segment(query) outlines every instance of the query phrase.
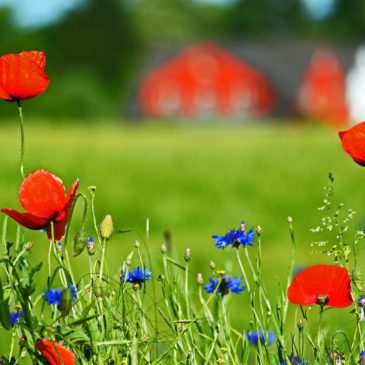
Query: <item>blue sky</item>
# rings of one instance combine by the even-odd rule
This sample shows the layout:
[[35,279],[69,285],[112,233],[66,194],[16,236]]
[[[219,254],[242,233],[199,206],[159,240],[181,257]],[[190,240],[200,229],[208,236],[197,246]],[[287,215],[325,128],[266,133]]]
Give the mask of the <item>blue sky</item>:
[[[17,23],[23,26],[35,26],[49,23],[57,19],[58,17],[78,5],[84,0],[0,0],[0,6],[5,5],[10,6],[14,11]],[[307,7],[316,18],[320,18],[327,14],[327,13],[332,6],[335,0],[301,0],[304,1]],[[219,4],[223,5],[225,4],[234,2],[236,0],[195,0],[201,2]]]

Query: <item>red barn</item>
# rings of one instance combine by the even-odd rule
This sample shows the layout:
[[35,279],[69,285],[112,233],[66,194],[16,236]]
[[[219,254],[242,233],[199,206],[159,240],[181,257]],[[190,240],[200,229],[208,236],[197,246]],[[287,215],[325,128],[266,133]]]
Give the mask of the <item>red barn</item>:
[[273,110],[275,103],[275,94],[269,83],[263,75],[253,67],[238,59],[219,47],[209,44],[199,44],[186,49],[179,55],[148,74],[141,85],[139,96],[139,104],[145,115],[152,117],[172,117],[201,118],[215,116],[234,118],[253,118],[266,116]]
[[347,104],[346,93],[345,76],[339,59],[334,52],[327,50],[319,50],[313,56],[310,64],[306,70],[300,92],[298,104],[301,113],[310,118],[315,118],[336,126],[344,124],[349,120],[349,112]]

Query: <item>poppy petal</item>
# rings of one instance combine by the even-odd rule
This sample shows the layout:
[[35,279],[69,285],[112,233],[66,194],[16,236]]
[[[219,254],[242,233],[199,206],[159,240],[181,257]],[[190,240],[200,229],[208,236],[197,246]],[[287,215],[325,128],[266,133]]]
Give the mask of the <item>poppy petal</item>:
[[2,87],[11,98],[11,100],[23,100],[31,98],[44,92],[47,88],[50,82],[50,81],[47,75],[41,66],[43,61],[37,56],[26,57],[18,54],[8,54],[0,57],[0,82]]
[[356,125],[348,130],[339,132],[339,136],[341,140],[344,151],[357,163],[362,166],[365,166],[365,121]]
[[36,342],[36,348],[41,352],[44,357],[49,363],[51,365],[75,365],[75,356],[73,352],[68,349],[57,342],[46,339],[43,339]]
[[352,304],[350,283],[351,281],[350,276],[347,270],[338,266],[332,265],[315,265],[307,268],[297,274],[288,289],[288,298],[291,303],[302,305],[308,305],[319,304],[318,300],[320,296],[324,296],[327,299],[325,305],[337,308],[347,307]]
[[61,212],[67,202],[67,197],[65,194],[65,189],[62,180],[49,172],[44,170],[36,170],[25,178],[22,183],[19,192],[19,199],[22,206],[26,211],[37,216],[52,219],[56,213]]
[[[72,207],[74,203],[75,198],[77,189],[79,184],[79,180],[77,179],[70,188],[68,194],[68,201],[59,215],[60,219],[55,218],[53,226],[54,234],[54,239],[57,241],[61,240],[65,234],[66,226],[68,222]],[[51,241],[52,237],[52,228],[53,227],[49,226],[47,231],[48,237]]]
[[44,69],[46,64],[46,55],[44,52],[36,51],[27,51],[19,53],[19,55],[32,61],[36,63],[42,69]]
[[35,216],[29,213],[24,213],[11,209],[4,208],[0,211],[7,215],[16,221],[23,226],[30,229],[34,230],[38,230],[47,227],[49,223],[48,219]]
[[2,86],[1,83],[1,69],[0,72],[0,99],[5,99],[3,100],[11,101],[12,99],[11,97],[5,90]]

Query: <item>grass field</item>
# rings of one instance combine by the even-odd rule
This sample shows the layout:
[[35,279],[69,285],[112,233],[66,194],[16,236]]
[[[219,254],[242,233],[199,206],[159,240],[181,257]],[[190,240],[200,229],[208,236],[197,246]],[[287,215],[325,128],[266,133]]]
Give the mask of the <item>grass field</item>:
[[[356,224],[361,225],[365,220],[364,191],[365,171],[342,152],[337,131],[313,125],[303,126],[273,123],[240,125],[202,124],[194,126],[189,123],[171,124],[149,123],[136,125],[103,123],[87,125],[71,124],[34,123],[27,115],[26,126],[26,157],[25,166],[27,172],[40,168],[47,169],[62,178],[67,189],[76,178],[80,178],[80,191],[88,194],[88,186],[97,185],[96,209],[99,220],[107,213],[112,214],[116,228],[132,228],[135,232],[115,237],[109,244],[107,256],[113,273],[132,248],[135,239],[145,232],[146,218],[150,219],[150,238],[148,243],[152,256],[158,256],[165,229],[172,231],[174,255],[182,261],[184,250],[188,246],[192,251],[192,279],[199,270],[208,276],[208,262],[213,259],[218,266],[231,268],[230,273],[239,275],[230,250],[220,252],[214,247],[211,234],[221,234],[245,220],[248,227],[260,225],[264,228],[263,241],[264,272],[270,280],[285,276],[290,256],[290,239],[286,220],[288,215],[294,218],[298,246],[297,265],[318,262],[329,262],[329,258],[310,255],[310,242],[316,238],[308,230],[319,223],[320,216],[316,208],[320,205],[328,172],[334,173],[336,199],[357,210]],[[18,168],[19,156],[18,126],[15,120],[0,127],[0,185],[1,207],[20,208],[17,198],[20,176]],[[39,232],[28,232],[27,237],[34,241],[33,254],[35,261],[45,260],[48,247],[46,236]],[[86,258],[74,258],[81,272]],[[16,223],[10,222],[13,232]]]

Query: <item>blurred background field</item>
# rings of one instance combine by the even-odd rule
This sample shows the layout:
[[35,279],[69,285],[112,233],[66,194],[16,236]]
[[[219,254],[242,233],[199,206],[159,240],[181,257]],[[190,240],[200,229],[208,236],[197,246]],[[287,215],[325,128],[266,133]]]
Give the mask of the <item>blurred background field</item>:
[[[182,124],[168,125],[164,123],[153,126],[149,124],[111,126],[103,122],[91,126],[42,124],[34,123],[28,114],[27,126],[26,169],[32,171],[38,168],[46,168],[62,178],[67,189],[77,177],[81,180],[80,191],[88,194],[88,185],[97,186],[96,204],[98,220],[109,212],[114,218],[116,227],[131,228],[144,235],[146,219],[150,219],[151,251],[158,255],[165,229],[171,231],[176,252],[182,260],[184,248],[188,247],[192,249],[196,269],[205,270],[210,259],[223,258],[227,253],[215,249],[211,235],[220,234],[246,220],[248,227],[260,225],[264,228],[264,251],[271,273],[286,269],[276,258],[289,258],[289,237],[286,220],[288,214],[294,218],[298,239],[298,263],[308,263],[311,241],[315,239],[308,229],[318,224],[321,216],[316,210],[323,198],[328,172],[334,173],[336,199],[359,212],[355,222],[360,225],[365,214],[363,207],[363,191],[364,171],[343,155],[337,132],[316,126],[272,125],[264,123],[260,126],[220,125],[208,126],[204,124],[188,128]],[[18,131],[15,122],[2,126],[0,147],[2,159],[0,188],[3,206],[20,208],[17,197],[20,180],[18,170]],[[110,256],[118,266],[132,247],[137,235],[131,233],[118,237],[110,245]],[[34,250],[43,256],[47,240],[44,234],[28,232],[29,239],[35,240]]]

